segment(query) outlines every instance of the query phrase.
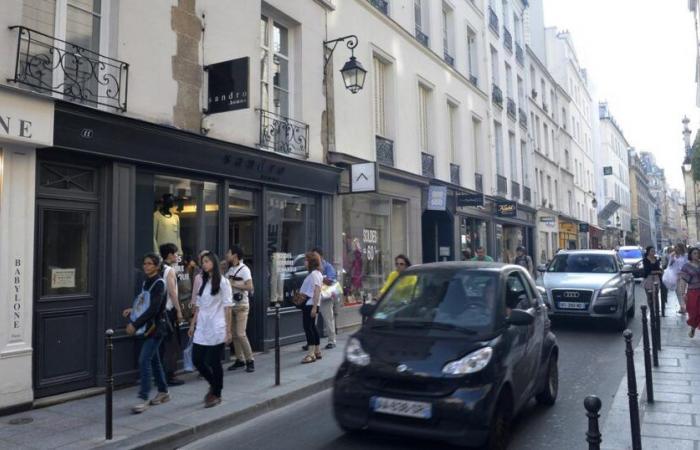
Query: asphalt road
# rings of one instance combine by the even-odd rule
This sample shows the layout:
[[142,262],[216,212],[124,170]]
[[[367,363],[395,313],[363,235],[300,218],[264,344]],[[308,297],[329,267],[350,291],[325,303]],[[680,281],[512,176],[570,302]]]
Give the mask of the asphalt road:
[[[585,432],[588,426],[582,399],[591,394],[599,396],[603,402],[602,421],[606,416],[625,371],[624,341],[620,333],[607,326],[595,323],[566,321],[553,324],[560,346],[560,388],[557,403],[549,408],[536,405],[534,400],[523,410],[514,423],[513,438],[510,448],[520,450],[568,449],[586,449]],[[371,433],[358,436],[346,436],[334,422],[331,406],[331,390],[326,390],[304,400],[272,412],[230,429],[200,440],[185,447],[189,449],[243,449],[266,450],[299,449],[313,450],[374,449],[405,449],[452,448],[446,445],[412,439],[383,436]],[[636,345],[641,332],[639,307],[644,301],[642,286],[636,285],[636,315],[628,327],[633,331]]]

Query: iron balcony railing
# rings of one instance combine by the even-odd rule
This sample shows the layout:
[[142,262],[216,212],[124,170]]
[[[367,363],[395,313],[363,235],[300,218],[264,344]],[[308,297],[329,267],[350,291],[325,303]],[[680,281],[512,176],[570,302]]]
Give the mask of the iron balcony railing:
[[499,195],[506,196],[507,194],[507,178],[501,175],[497,175],[497,194]]
[[529,204],[532,202],[531,195],[531,190],[529,187],[523,186],[523,200],[524,202]]
[[377,135],[375,136],[376,156],[377,162],[384,165],[390,166],[394,166],[394,148],[393,150],[394,142],[391,140]]
[[503,97],[502,90],[494,83],[492,86],[492,102],[497,105],[497,106],[502,107],[503,101]]
[[423,152],[421,153],[422,171],[422,175],[426,177],[433,178],[435,177],[434,164],[434,156],[427,153]]
[[472,84],[476,87],[478,87],[478,77],[472,74],[469,75],[469,80],[471,84]]
[[428,35],[427,35],[421,31],[419,27],[415,27],[415,36],[418,41],[427,48],[429,45],[429,39]]
[[478,192],[483,192],[483,175],[479,173],[475,173],[475,190]]
[[260,110],[260,146],[267,149],[280,153],[307,159],[309,155],[308,148],[308,143],[309,125],[265,110]]
[[512,53],[513,51],[513,40],[512,35],[508,29],[504,26],[503,29],[503,42],[504,46],[508,51]]
[[528,120],[527,113],[522,108],[518,108],[518,111],[519,123],[522,128],[527,129]]
[[512,198],[515,199],[520,199],[520,186],[518,182],[512,181],[511,184],[511,190]]
[[489,16],[489,27],[498,37],[499,33],[499,21],[498,17],[492,8],[489,6],[488,10]]
[[451,163],[450,166],[450,179],[451,183],[458,185],[460,185],[460,165]]
[[521,67],[524,66],[524,53],[523,49],[519,43],[515,43],[515,50],[516,60],[517,62]]
[[444,54],[444,58],[445,62],[451,66],[454,66],[454,58],[445,51]]
[[517,119],[517,112],[516,105],[515,101],[511,98],[507,96],[507,113],[510,118],[514,121]]
[[383,14],[388,15],[388,1],[386,0],[368,0],[370,4],[372,4],[375,8],[383,13]]
[[22,26],[11,26],[9,30],[18,30],[14,77],[7,81],[24,85],[42,93],[61,94],[65,100],[93,106],[99,105],[113,108],[123,112],[127,110],[127,93],[129,64],[100,54],[86,48]]

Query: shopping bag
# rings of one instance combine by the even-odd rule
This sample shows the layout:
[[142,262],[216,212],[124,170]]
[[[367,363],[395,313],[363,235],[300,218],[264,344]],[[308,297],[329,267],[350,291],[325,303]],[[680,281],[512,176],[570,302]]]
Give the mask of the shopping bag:
[[663,276],[662,280],[665,286],[670,290],[675,290],[677,283],[677,273],[671,266],[665,270]]

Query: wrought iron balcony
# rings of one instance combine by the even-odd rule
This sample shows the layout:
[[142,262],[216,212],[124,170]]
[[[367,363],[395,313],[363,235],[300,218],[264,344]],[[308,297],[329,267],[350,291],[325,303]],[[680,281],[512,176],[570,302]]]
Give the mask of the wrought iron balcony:
[[450,177],[451,183],[458,185],[460,185],[461,184],[460,179],[460,166],[456,164],[451,163],[450,166]]
[[298,121],[264,110],[260,110],[260,146],[279,153],[305,158],[309,157],[308,148],[308,138],[309,128],[308,124]]
[[507,113],[510,118],[514,121],[517,119],[517,111],[515,102],[512,98],[508,97],[507,98]]
[[499,21],[498,17],[491,7],[489,6],[488,10],[489,18],[489,27],[498,37],[499,33]]
[[503,97],[502,90],[494,83],[492,86],[492,102],[497,105],[497,106],[502,107],[503,103]]
[[523,200],[524,202],[529,204],[532,202],[531,195],[531,190],[529,187],[523,186]]
[[516,60],[517,62],[521,67],[524,66],[524,53],[523,49],[519,43],[515,43],[515,50]]
[[511,194],[513,199],[520,199],[520,186],[518,182],[512,181],[511,184]]
[[376,159],[378,163],[389,166],[394,166],[394,151],[393,147],[394,143],[393,141],[377,135],[375,137],[376,155]]
[[470,74],[469,76],[469,80],[471,84],[472,84],[476,87],[478,87],[478,77],[474,75]]
[[129,64],[100,54],[86,48],[22,26],[11,26],[10,30],[18,30],[17,47],[14,76],[9,81],[27,86],[38,92],[62,95],[65,100],[93,106],[102,105],[124,112],[127,108],[127,93]]
[[527,129],[527,125],[528,121],[527,113],[521,108],[518,108],[518,111],[519,123],[522,128]]
[[446,52],[448,51],[445,51],[444,54],[444,58],[445,62],[451,66],[454,66],[454,57],[453,57]]
[[383,14],[388,15],[388,1],[386,0],[368,0],[370,4],[372,4],[375,8],[383,13]]
[[415,27],[415,36],[418,41],[426,47],[429,47],[429,39],[428,35],[427,35],[421,31],[419,27]]
[[507,194],[507,178],[501,175],[497,175],[497,194],[499,195],[506,196]]
[[483,192],[483,175],[479,173],[475,173],[475,190],[478,192]]
[[422,175],[429,178],[435,178],[434,163],[434,156],[425,152],[421,153],[422,171]]
[[508,51],[512,53],[513,51],[513,40],[512,35],[508,29],[504,26],[503,29],[503,42],[504,46]]

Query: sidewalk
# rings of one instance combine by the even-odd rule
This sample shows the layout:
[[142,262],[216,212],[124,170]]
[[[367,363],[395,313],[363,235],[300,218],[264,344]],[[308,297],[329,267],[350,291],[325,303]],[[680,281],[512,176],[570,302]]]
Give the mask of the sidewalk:
[[[640,408],[642,443],[644,450],[655,449],[672,450],[691,450],[700,449],[700,331],[693,340],[688,337],[689,328],[685,322],[687,317],[676,314],[678,303],[674,293],[669,292],[666,316],[661,318],[661,351],[659,355],[659,367],[653,369],[654,404],[647,403],[644,368],[643,349],[640,336],[634,336],[634,342],[639,342],[634,357]],[[627,390],[627,380],[625,376],[621,383],[609,414],[602,429],[603,449],[612,450],[631,449],[630,423]],[[620,353],[624,355],[624,342],[621,336]]]
[[[174,448],[204,436],[238,424],[327,388],[331,386],[337,368],[342,361],[345,345],[352,331],[348,331],[338,335],[336,349],[323,351],[323,359],[312,364],[300,365],[303,355],[300,343],[283,347],[281,351],[281,386],[274,387],[274,351],[256,355],[256,371],[251,374],[239,371],[224,373],[223,403],[216,407],[204,410],[202,399],[208,388],[206,381],[198,379],[196,373],[182,376],[187,382],[183,386],[171,387],[172,400],[166,404],[152,407],[142,414],[132,415],[129,408],[137,401],[137,387],[122,388],[114,393],[114,436],[112,441],[104,440],[105,397],[101,395],[7,416],[0,418],[0,449],[84,449],[97,447],[118,449],[147,448]],[[12,425],[14,419],[31,419],[30,423]],[[327,341],[322,338],[322,348]]]

